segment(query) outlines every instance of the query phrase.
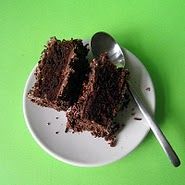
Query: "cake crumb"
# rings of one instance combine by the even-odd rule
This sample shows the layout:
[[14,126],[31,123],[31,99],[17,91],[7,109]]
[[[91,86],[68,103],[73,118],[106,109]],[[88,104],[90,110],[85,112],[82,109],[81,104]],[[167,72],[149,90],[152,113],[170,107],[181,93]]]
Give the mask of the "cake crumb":
[[57,119],[59,119],[58,115],[56,118]]
[[109,143],[111,147],[115,147],[117,143],[116,139],[113,140]]
[[136,117],[133,118],[136,120],[140,120],[138,121],[142,120],[142,118]]
[[69,128],[66,128],[65,131],[66,134],[69,130]]
[[51,125],[50,121],[49,123],[48,121],[47,125]]
[[144,90],[149,91],[151,90],[150,87],[148,87]]
[[56,134],[59,134],[59,131],[57,131]]

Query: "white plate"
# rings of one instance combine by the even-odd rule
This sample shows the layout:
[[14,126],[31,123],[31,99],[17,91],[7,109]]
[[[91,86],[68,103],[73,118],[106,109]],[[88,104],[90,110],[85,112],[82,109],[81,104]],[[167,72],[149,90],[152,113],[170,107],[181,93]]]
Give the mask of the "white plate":
[[[118,136],[118,142],[116,147],[111,147],[106,143],[104,139],[100,138],[94,138],[91,134],[87,132],[81,133],[77,133],[73,134],[64,132],[65,129],[66,117],[64,112],[58,112],[52,109],[48,108],[44,108],[36,105],[31,102],[26,98],[26,94],[33,85],[35,81],[34,75],[35,67],[30,74],[30,75],[25,86],[23,100],[23,109],[26,122],[28,128],[33,137],[42,148],[52,156],[57,159],[73,165],[80,166],[88,166],[88,167],[104,165],[115,161],[119,159],[124,157],[137,147],[146,136],[150,129],[148,125],[135,104],[132,100],[129,104],[128,108],[124,111],[119,113],[118,118],[120,122],[125,124],[122,130]],[[139,88],[145,100],[148,104],[153,113],[155,109],[155,94],[153,84],[149,74],[143,64],[132,53],[125,49],[128,60],[128,66],[130,73],[131,79],[135,84],[136,88]],[[134,117],[142,118],[142,120],[135,120]],[[130,115],[135,111],[136,115]],[[145,89],[149,87],[150,91]],[[55,133],[59,131],[58,135]],[[46,124],[50,122],[50,125]],[[134,107],[134,111],[132,110]]]

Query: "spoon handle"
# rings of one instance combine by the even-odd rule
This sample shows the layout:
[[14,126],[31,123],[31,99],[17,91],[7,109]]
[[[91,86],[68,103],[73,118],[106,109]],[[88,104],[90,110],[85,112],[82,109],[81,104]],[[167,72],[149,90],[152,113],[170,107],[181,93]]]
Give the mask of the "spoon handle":
[[161,146],[165,153],[171,161],[174,166],[177,167],[180,165],[180,160],[170,144],[165,136],[162,132],[160,128],[157,125],[154,120],[149,113],[146,108],[138,94],[130,81],[128,81],[129,88],[130,92],[138,106],[140,110],[144,116],[149,125],[155,136],[159,142]]

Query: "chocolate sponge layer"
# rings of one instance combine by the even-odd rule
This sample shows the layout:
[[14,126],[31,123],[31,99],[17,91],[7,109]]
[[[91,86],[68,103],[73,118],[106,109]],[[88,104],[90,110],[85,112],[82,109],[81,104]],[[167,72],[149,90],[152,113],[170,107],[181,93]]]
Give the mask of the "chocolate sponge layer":
[[95,137],[103,137],[111,143],[112,147],[115,143],[115,134],[119,128],[119,124],[113,121],[118,112],[125,97],[124,97],[127,87],[126,79],[128,75],[128,71],[122,68],[118,68],[110,62],[106,54],[102,54],[98,59],[94,59],[90,64],[90,72],[88,78],[88,80],[83,83],[82,93],[78,100],[72,107],[70,111],[68,111],[67,116],[68,120],[67,124],[66,131],[71,130],[74,132],[90,131]]
[[39,105],[53,108],[59,111],[62,110],[66,110],[76,102],[78,98],[81,91],[83,81],[88,69],[89,64],[86,58],[88,51],[87,46],[84,46],[81,40],[76,39],[72,39],[68,41],[66,40],[61,41],[53,37],[49,41],[44,51],[43,52],[35,73],[36,82],[28,94],[28,98],[33,102],[37,103]]

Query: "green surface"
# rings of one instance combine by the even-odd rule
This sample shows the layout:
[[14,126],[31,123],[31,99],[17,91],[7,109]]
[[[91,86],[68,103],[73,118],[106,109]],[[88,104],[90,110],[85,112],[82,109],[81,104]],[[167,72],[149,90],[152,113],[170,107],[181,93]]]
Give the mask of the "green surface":
[[[110,185],[114,184],[119,185],[123,184],[130,185],[142,185],[146,184],[155,185],[170,184],[180,185],[185,184],[185,167],[184,163],[185,155],[185,115],[184,111],[185,97],[185,24],[185,0],[155,0],[151,1],[147,0],[135,0],[131,1],[125,0],[115,1],[111,0],[93,1],[78,0],[68,1],[30,1],[26,0],[16,1],[1,1],[0,6],[0,99],[1,104],[0,111],[0,185],[55,185],[59,184],[72,185]],[[119,42],[138,56],[146,66],[152,77],[155,86],[157,98],[157,105],[156,118],[162,129],[181,158],[182,164],[179,168],[175,168],[171,165],[162,151],[153,135],[150,133],[143,143],[132,153],[127,157],[119,161],[107,166],[96,168],[79,168],[57,161],[44,152],[36,143],[31,136],[26,127],[22,111],[22,97],[24,85],[29,74],[39,57],[44,45],[50,36],[56,36],[60,38],[90,38],[93,33],[102,30],[108,32],[114,36]]]

